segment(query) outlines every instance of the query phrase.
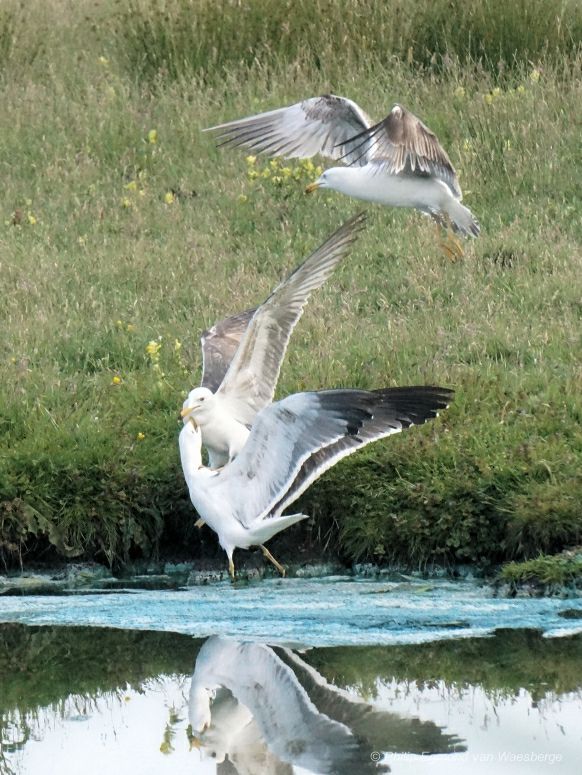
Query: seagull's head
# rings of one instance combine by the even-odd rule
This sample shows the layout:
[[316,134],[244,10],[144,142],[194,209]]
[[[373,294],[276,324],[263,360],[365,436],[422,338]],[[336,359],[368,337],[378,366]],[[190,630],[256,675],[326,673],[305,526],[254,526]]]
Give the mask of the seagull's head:
[[207,387],[199,387],[192,390],[184,402],[181,414],[184,424],[191,420],[195,425],[197,421],[204,420],[204,415],[210,408],[213,401],[214,395]]
[[340,167],[333,167],[324,171],[318,179],[306,187],[305,192],[307,194],[311,193],[319,188],[328,188],[338,190],[345,176],[346,168]]
[[328,180],[328,170],[326,170],[318,179],[307,186],[305,190],[306,195],[314,191],[319,188],[326,188],[330,187]]

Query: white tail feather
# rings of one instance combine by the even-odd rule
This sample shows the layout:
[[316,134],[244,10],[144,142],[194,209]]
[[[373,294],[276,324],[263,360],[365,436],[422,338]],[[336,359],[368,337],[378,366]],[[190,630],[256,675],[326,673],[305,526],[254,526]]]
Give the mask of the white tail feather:
[[446,211],[450,218],[455,231],[467,236],[478,236],[480,232],[480,227],[478,222],[469,209],[459,201],[450,197],[446,203]]

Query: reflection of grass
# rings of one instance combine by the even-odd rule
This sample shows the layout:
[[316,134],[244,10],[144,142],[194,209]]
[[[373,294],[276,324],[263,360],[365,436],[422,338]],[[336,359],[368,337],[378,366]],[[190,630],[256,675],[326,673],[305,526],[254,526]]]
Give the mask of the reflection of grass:
[[[455,403],[439,421],[383,443],[335,468],[305,498],[302,508],[317,517],[317,528],[345,558],[392,558],[412,563],[511,559],[560,550],[580,538],[582,414],[578,340],[580,308],[579,132],[571,108],[580,103],[582,58],[569,45],[579,24],[580,4],[566,1],[558,30],[554,2],[414,2],[440,21],[435,27],[393,7],[408,8],[408,2],[368,3],[344,0],[324,27],[316,23],[328,2],[275,3],[251,2],[125,2],[137,11],[121,22],[117,4],[30,0],[23,12],[16,0],[5,1],[15,8],[0,42],[2,108],[0,122],[3,209],[0,219],[0,553],[11,562],[46,555],[47,545],[68,556],[87,555],[111,562],[155,553],[161,543],[192,554],[216,547],[215,537],[196,530],[175,447],[183,395],[198,380],[200,331],[215,320],[255,304],[339,223],[364,205],[327,191],[303,197],[304,180],[294,178],[296,166],[257,159],[254,171],[270,175],[250,182],[243,153],[219,152],[198,128],[333,89],[357,99],[377,118],[397,99],[416,111],[438,133],[460,173],[467,202],[482,221],[483,235],[467,246],[466,260],[455,265],[440,260],[431,227],[417,214],[370,207],[369,228],[328,286],[314,296],[296,333],[282,372],[279,395],[302,389],[437,382],[457,388]],[[430,63],[437,40],[490,47],[485,69],[476,50]],[[222,70],[219,78],[172,77],[186,53]],[[348,47],[367,35],[390,36],[390,47],[371,36],[358,61]],[[193,48],[185,19],[208,26]],[[520,49],[499,70],[500,40]],[[551,56],[543,54],[535,38],[550,41]],[[465,33],[477,22],[483,33],[478,39]],[[379,68],[374,51],[390,64]],[[290,50],[305,40],[305,53]],[[510,14],[518,27],[502,23]]]
[[539,632],[526,630],[503,630],[488,638],[453,640],[415,645],[382,647],[330,648],[308,651],[304,658],[333,683],[343,687],[351,686],[369,695],[374,695],[376,681],[407,681],[429,686],[435,681],[444,681],[446,686],[453,690],[479,684],[487,693],[513,694],[524,686],[536,700],[553,692],[560,694],[582,689],[582,636],[549,639],[543,638]]
[[91,697],[129,685],[137,688],[145,680],[161,673],[191,673],[200,643],[187,636],[165,633],[83,627],[24,626],[17,624],[1,624],[0,629],[0,713],[17,708],[23,713],[57,702],[71,694]]
[[[26,626],[18,624],[0,624],[0,774],[10,774],[8,762],[3,753],[9,754],[11,749],[22,747],[51,714],[77,713],[88,714],[96,698],[106,696],[115,702],[121,702],[128,686],[138,690],[147,682],[161,674],[179,674],[190,675],[201,643],[188,636],[171,633],[146,632],[101,628],[79,627]],[[43,708],[49,708],[49,715],[40,713]]]

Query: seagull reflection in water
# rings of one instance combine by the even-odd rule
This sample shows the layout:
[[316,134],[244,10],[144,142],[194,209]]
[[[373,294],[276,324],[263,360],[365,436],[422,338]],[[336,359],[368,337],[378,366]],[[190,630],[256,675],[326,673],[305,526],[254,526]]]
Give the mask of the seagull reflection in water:
[[197,657],[189,697],[189,719],[191,730],[191,745],[199,749],[202,757],[216,761],[218,775],[292,775],[294,765],[319,775],[358,775],[391,771],[387,765],[375,760],[377,751],[419,754],[452,753],[466,750],[459,738],[445,732],[436,724],[382,710],[330,684],[295,652],[287,648],[244,642],[213,636],[204,643]]

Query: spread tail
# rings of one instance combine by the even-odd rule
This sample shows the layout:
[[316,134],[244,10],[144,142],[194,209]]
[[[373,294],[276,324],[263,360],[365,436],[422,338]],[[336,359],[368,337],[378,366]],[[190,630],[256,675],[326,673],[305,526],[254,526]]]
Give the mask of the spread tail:
[[446,211],[451,221],[454,231],[465,236],[478,236],[480,232],[480,227],[478,222],[469,209],[456,199],[451,198],[446,205]]

